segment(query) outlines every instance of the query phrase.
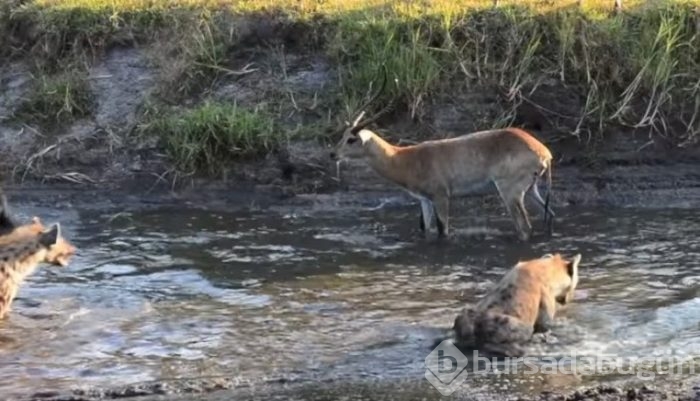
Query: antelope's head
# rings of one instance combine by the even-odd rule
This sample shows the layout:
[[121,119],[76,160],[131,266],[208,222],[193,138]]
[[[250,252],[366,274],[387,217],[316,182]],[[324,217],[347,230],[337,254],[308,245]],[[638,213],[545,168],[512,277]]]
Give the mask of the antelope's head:
[[[379,98],[386,86],[387,78],[386,70],[384,70],[384,78],[378,91],[358,109],[361,110],[351,123],[345,120],[345,126],[342,130],[342,135],[339,141],[330,152],[330,158],[337,162],[347,159],[361,157],[364,155],[363,146],[367,138],[360,138],[360,132],[367,126],[375,121],[391,109],[392,104],[388,103],[384,108],[370,117],[365,119],[366,109]],[[370,90],[367,92],[371,92],[372,85],[370,82]]]
[[366,123],[362,125],[358,124],[365,114],[363,110],[353,122],[352,125],[348,124],[347,128],[343,130],[343,133],[341,138],[330,153],[330,159],[338,162],[350,158],[357,158],[362,156],[362,140],[359,138],[358,133]]

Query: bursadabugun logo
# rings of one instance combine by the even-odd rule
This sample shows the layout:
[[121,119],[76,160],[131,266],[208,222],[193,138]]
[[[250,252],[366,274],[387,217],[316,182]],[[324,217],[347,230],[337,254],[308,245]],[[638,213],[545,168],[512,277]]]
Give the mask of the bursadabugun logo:
[[592,355],[579,355],[574,352],[567,355],[530,357],[503,358],[487,358],[479,354],[478,350],[473,350],[470,360],[449,340],[444,340],[425,358],[425,377],[444,397],[455,392],[465,381],[469,375],[498,374],[540,375],[547,374],[558,374],[582,376],[607,375],[635,376],[641,380],[653,380],[662,377],[686,375],[690,376],[695,375],[696,366],[700,364],[700,356],[666,354],[657,356],[629,357],[602,354]]
[[468,358],[449,340],[443,340],[425,359],[425,367],[426,365],[425,377],[442,395],[446,396],[452,394],[466,379],[468,374],[466,368],[468,364]]

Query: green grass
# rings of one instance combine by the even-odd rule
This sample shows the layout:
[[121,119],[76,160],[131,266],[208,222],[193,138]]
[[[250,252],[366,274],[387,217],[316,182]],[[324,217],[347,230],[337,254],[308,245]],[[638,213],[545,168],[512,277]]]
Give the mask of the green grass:
[[263,155],[277,148],[279,141],[274,121],[261,111],[243,109],[235,105],[216,103],[205,103],[197,107],[180,113],[171,111],[164,115],[158,116],[148,123],[141,126],[140,130],[143,135],[154,135],[160,137],[164,148],[177,169],[184,173],[204,172],[214,175],[220,174],[227,169],[229,162]]
[[351,109],[358,107],[372,91],[377,91],[386,69],[388,81],[383,96],[378,99],[378,104],[394,101],[410,109],[411,113],[415,115],[436,85],[441,73],[442,54],[436,49],[430,48],[431,34],[429,30],[419,24],[398,24],[394,21],[378,19],[363,21],[344,20],[330,41],[329,51],[338,66],[344,102]]
[[92,109],[92,96],[87,82],[80,71],[69,70],[53,76],[41,75],[35,78],[32,89],[28,95],[23,101],[15,113],[15,119],[27,120],[51,128],[63,125],[78,118],[88,116]]
[[[115,43],[140,44],[153,49],[162,80],[161,102],[178,103],[185,98],[206,98],[209,89],[221,79],[234,79],[233,71],[248,62],[240,55],[246,51],[269,57],[294,35],[305,35],[284,51],[325,56],[337,73],[337,86],[323,95],[333,122],[308,121],[309,129],[294,127],[296,131],[326,133],[317,126],[334,125],[357,113],[361,105],[376,88],[385,70],[389,79],[384,94],[366,111],[370,114],[390,102],[398,113],[404,113],[421,120],[437,98],[471,92],[496,93],[502,113],[474,124],[481,128],[515,123],[520,106],[535,98],[546,99],[535,105],[556,120],[562,135],[594,137],[625,126],[669,137],[682,144],[700,139],[700,0],[625,0],[623,13],[613,13],[614,0],[584,0],[581,8],[575,0],[502,0],[496,9],[492,0],[418,0],[395,1],[361,0],[35,0],[13,5],[13,15],[0,9],[0,54],[32,58],[41,71],[91,58]],[[188,126],[213,127],[220,125],[195,122],[210,121],[226,106],[208,104],[190,114],[161,122],[171,128],[163,137],[170,154],[182,170],[212,170],[215,158],[227,155],[216,146],[194,144],[196,135]],[[251,48],[249,28],[264,19],[271,24],[271,37]],[[267,131],[251,127],[242,132],[260,132],[260,141],[254,138],[257,134],[244,134],[243,143],[256,143],[255,149],[267,148]],[[278,110],[275,118],[254,113],[262,121],[272,120],[288,131],[280,122],[290,110]],[[562,93],[575,100],[567,111],[558,109]],[[260,153],[234,151],[235,155]],[[246,112],[234,107],[237,116]],[[299,29],[288,31],[296,23]]]
[[580,136],[582,127],[590,135],[602,132],[613,122],[666,135],[678,135],[678,139],[698,136],[700,129],[697,124],[700,112],[696,103],[687,104],[687,99],[696,99],[700,92],[700,33],[697,29],[700,19],[692,4],[681,2],[658,2],[618,15],[603,15],[594,9],[561,9],[544,12],[525,7],[502,7],[495,9],[456,11],[436,18],[402,19],[393,14],[355,19],[342,19],[329,47],[338,63],[345,102],[351,110],[379,77],[382,65],[386,65],[391,76],[390,89],[379,104],[392,100],[407,106],[412,115],[418,114],[423,101],[435,94],[485,87],[504,95],[506,108],[512,108],[502,121],[493,121],[492,125],[511,124],[517,107],[546,82],[554,82],[579,96],[584,107],[571,117],[579,121],[572,133]]

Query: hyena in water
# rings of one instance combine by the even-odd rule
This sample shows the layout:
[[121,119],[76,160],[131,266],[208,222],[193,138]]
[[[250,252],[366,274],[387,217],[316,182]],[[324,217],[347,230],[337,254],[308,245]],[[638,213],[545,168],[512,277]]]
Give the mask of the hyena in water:
[[5,196],[1,195],[0,206],[3,210],[0,210],[0,320],[6,316],[23,280],[34,271],[38,264],[44,262],[55,265],[67,266],[72,256],[76,251],[75,247],[61,236],[59,223],[52,225],[49,229],[45,228],[38,217],[34,217],[31,223],[25,225],[17,226],[7,212]]
[[476,347],[485,351],[511,357],[522,356],[524,352],[523,345],[531,339],[534,333],[543,333],[548,331],[555,314],[556,304],[565,304],[573,300],[573,293],[578,283],[578,266],[582,257],[579,253],[569,260],[565,259],[559,254],[552,255],[548,254],[538,259],[520,262],[504,276],[495,288],[474,307],[466,307],[456,319],[453,327],[458,345],[462,347]]

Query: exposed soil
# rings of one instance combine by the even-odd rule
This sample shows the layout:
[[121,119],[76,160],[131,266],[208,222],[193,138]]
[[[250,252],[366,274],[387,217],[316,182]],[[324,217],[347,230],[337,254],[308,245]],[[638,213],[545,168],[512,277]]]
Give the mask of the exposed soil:
[[[20,61],[0,66],[0,145],[2,174],[5,182],[15,184],[40,183],[59,183],[77,185],[82,188],[139,188],[143,190],[183,189],[190,187],[232,190],[242,187],[292,194],[328,192],[339,190],[395,190],[362,163],[347,163],[341,170],[342,181],[336,180],[336,167],[328,157],[329,143],[315,139],[291,141],[281,150],[261,160],[231,165],[225,177],[216,179],[179,176],[173,172],[156,139],[137,137],[134,133],[142,109],[157,88],[156,73],[146,50],[138,48],[114,48],[91,67],[89,74],[95,105],[93,115],[54,130],[13,121],[10,116],[31,88],[30,69]],[[572,135],[566,110],[577,110],[579,100],[563,88],[553,84],[537,91],[538,97],[522,104],[517,110],[515,124],[531,131],[552,149],[556,159],[554,170],[556,202],[567,204],[611,203],[625,205],[694,205],[700,198],[700,149],[697,144],[680,147],[674,138],[665,138],[646,129],[635,130],[612,125],[604,136]],[[335,85],[333,68],[322,56],[290,53],[265,58],[256,53],[254,59],[258,70],[234,79],[220,80],[209,91],[212,98],[252,106],[278,97],[285,90],[296,97],[281,101],[291,109],[286,122],[292,127],[326,112],[312,105],[315,98]],[[395,113],[382,121],[379,130],[395,143],[425,138],[446,137],[487,128],[483,121],[502,110],[498,95],[483,88],[475,87],[456,94],[432,99],[424,108],[420,121],[407,114]],[[279,67],[279,57],[284,57],[284,68]],[[186,105],[198,101],[191,99],[182,102]]]
[[[237,382],[233,379],[219,378],[218,379],[181,381],[175,384],[165,383],[158,383],[91,392],[82,392],[78,391],[73,394],[60,394],[38,393],[27,399],[54,401],[91,401],[115,399],[124,399],[145,401],[160,400],[175,400],[179,401],[198,400],[218,401],[229,400],[298,400],[310,401],[331,400],[345,401],[356,400],[370,400],[375,401],[437,399],[440,394],[424,382],[371,380],[360,382],[350,382],[332,383],[328,382],[298,383],[287,378],[270,380],[264,387],[251,386]],[[479,393],[463,389],[443,398],[457,401],[498,400],[522,401],[526,400],[545,401],[658,401],[664,400],[695,401],[700,400],[700,385],[689,383],[668,385],[658,382],[650,385],[602,385],[578,390],[565,394],[546,392],[528,397],[510,395],[502,393]]]

